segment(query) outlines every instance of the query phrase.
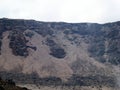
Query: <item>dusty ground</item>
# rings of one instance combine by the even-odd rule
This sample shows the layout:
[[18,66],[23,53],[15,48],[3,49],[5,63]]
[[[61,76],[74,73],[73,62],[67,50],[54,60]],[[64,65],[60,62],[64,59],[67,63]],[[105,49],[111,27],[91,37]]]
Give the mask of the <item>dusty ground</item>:
[[50,86],[38,86],[31,84],[22,85],[18,84],[18,86],[25,87],[26,87],[31,90],[119,90],[119,88],[103,87],[102,88],[98,87],[84,87],[76,86],[75,88],[73,87],[67,87],[63,86],[65,87],[57,86],[58,87]]

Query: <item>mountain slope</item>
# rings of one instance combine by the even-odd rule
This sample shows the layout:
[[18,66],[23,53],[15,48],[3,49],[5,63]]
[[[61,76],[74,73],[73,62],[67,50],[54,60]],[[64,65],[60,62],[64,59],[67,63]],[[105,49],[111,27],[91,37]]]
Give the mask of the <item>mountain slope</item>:
[[59,77],[65,80],[73,75],[78,75],[83,77],[96,76],[114,77],[115,79],[119,79],[115,77],[118,76],[119,78],[120,72],[119,68],[120,64],[120,22],[109,23],[107,24],[85,23],[65,23],[61,22],[57,23],[53,22],[42,22],[31,20],[25,20],[5,19],[0,19],[0,54],[1,52],[0,59],[0,71],[3,72],[16,73],[20,74],[20,73],[29,75],[36,72],[39,77],[47,77],[52,76]]

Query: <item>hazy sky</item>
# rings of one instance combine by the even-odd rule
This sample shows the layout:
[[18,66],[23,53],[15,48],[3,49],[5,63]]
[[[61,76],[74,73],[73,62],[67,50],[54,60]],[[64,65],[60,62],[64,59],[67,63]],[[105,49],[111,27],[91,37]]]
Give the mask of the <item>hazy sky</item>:
[[103,23],[107,22],[120,21],[120,0],[0,0],[0,18],[4,17],[8,18],[12,18],[29,19],[33,19],[41,21],[57,21],[72,22],[94,22]]

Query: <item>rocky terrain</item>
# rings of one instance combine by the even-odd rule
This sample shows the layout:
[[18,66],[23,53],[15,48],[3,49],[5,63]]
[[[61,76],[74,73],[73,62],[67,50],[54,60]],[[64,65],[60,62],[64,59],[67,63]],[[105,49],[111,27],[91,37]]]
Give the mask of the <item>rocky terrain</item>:
[[45,85],[55,85],[60,86],[58,85],[71,86],[90,86],[111,87],[115,88],[120,86],[120,22],[116,22],[103,24],[91,23],[76,23],[54,22],[42,22],[33,20],[11,19],[4,18],[0,20],[0,76],[3,78],[10,78],[14,79],[18,83],[34,84]]

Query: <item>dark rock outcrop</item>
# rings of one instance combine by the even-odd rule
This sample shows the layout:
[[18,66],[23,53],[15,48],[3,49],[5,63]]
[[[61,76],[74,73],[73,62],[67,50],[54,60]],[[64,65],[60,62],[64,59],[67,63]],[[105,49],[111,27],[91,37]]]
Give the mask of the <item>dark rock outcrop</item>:
[[0,83],[0,90],[30,90],[24,87],[23,88],[21,87],[16,86],[14,81],[10,79],[2,80],[1,78]]
[[26,42],[27,44],[27,41],[24,36],[22,32],[15,30],[11,32],[9,36],[10,40],[9,47],[12,48],[12,51],[14,55],[25,56],[25,57],[28,56],[28,52]]

